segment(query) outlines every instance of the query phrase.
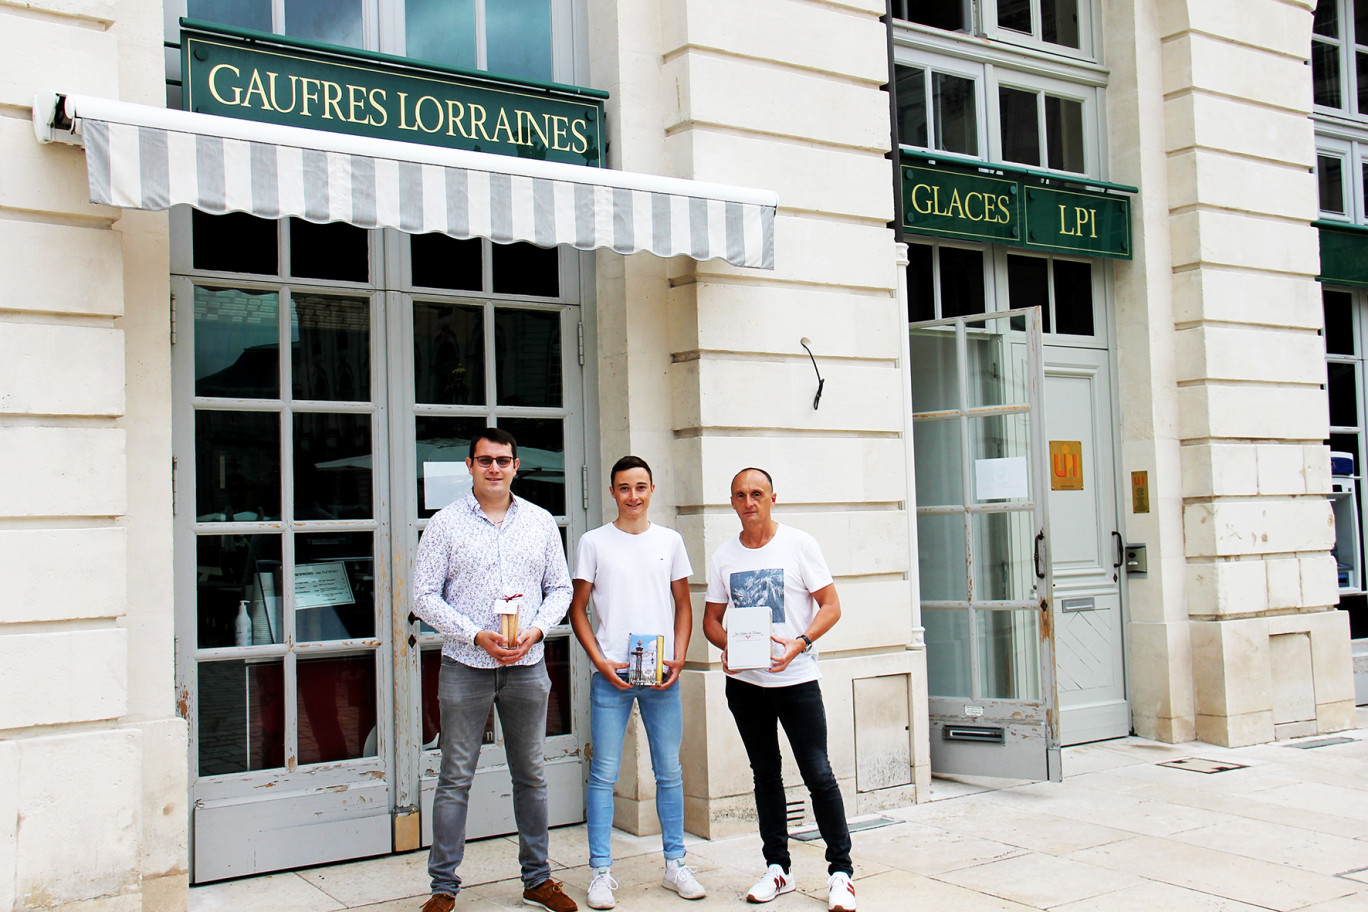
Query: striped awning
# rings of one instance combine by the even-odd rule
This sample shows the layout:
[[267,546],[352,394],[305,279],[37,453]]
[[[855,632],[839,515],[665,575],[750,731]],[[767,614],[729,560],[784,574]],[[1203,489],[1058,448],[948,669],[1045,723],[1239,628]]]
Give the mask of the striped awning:
[[365,228],[388,227],[411,233],[439,232],[460,238],[483,237],[502,243],[524,241],[543,246],[569,245],[584,250],[607,248],[625,254],[645,251],[664,257],[686,255],[698,260],[718,258],[736,266],[773,269],[773,226],[777,197],[772,192],[568,164],[457,150],[248,121],[83,96],[46,95],[35,100],[33,119],[40,141],[84,142],[92,202],[125,208],[159,211],[181,203],[209,213],[244,212],[267,218],[299,217],[314,222],[346,222]]

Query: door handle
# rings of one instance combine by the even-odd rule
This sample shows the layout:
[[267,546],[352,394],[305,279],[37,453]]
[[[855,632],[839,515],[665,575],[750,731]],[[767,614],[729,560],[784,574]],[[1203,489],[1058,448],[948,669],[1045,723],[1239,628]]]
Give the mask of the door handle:
[[1116,555],[1113,567],[1113,582],[1119,581],[1119,569],[1124,562],[1124,539],[1118,531],[1113,530],[1111,534],[1115,541]]
[[1045,574],[1042,568],[1041,557],[1042,545],[1046,535],[1042,529],[1035,537],[1033,555],[1034,570],[1037,579],[1045,579]]

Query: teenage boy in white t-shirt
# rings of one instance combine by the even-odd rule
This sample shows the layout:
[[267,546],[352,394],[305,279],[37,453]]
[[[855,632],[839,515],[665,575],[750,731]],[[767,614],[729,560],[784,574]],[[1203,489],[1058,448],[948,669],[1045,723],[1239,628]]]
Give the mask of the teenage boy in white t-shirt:
[[[770,473],[756,467],[739,471],[731,483],[731,504],[743,526],[738,536],[723,543],[714,554],[709,571],[703,630],[708,640],[722,650],[726,696],[753,771],[755,803],[767,872],[746,895],[749,902],[762,904],[797,888],[790,870],[785,793],[777,729],[782,725],[810,797],[816,821],[825,845],[828,865],[828,907],[831,912],[856,912],[850,837],[841,792],[830,766],[827,748],[827,727],[814,644],[842,615],[833,580],[818,544],[811,535],[773,520],[770,512],[776,498]],[[723,620],[728,607],[766,607],[770,610],[773,647],[769,668],[733,671],[727,664],[727,635]]]
[[[687,578],[693,572],[680,534],[650,522],[647,515],[654,485],[649,465],[637,456],[625,456],[610,471],[611,492],[618,509],[618,519],[585,534],[579,542],[569,617],[572,628],[597,670],[591,679],[591,733],[593,748],[586,802],[588,835],[592,872],[587,901],[592,909],[611,909],[615,905],[610,842],[614,803],[613,789],[618,777],[626,727],[634,701],[638,704],[648,740],[656,783],[656,803],[666,864],[662,885],[686,899],[702,899],[707,893],[694,876],[697,869],[683,864],[683,788],[679,751],[682,738],[682,708],[678,678],[684,662],[693,623]],[[627,673],[629,640],[634,635],[663,637],[664,678],[659,685],[631,685],[619,672]],[[586,609],[592,592],[598,626],[592,630]]]

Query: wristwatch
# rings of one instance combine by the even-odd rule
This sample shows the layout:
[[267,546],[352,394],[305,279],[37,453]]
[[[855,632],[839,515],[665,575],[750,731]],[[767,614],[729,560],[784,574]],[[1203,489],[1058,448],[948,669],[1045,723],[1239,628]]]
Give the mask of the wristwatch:
[[797,638],[802,640],[808,645],[801,651],[805,653],[809,651],[813,648],[813,641],[805,634],[800,634]]

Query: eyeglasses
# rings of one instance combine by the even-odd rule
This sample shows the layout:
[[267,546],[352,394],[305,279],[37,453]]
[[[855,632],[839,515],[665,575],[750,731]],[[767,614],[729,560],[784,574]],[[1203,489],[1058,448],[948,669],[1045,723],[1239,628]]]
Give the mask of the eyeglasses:
[[514,457],[510,456],[502,456],[494,457],[486,455],[473,457],[473,461],[481,468],[488,468],[495,463],[501,468],[507,468],[511,466],[514,461]]

